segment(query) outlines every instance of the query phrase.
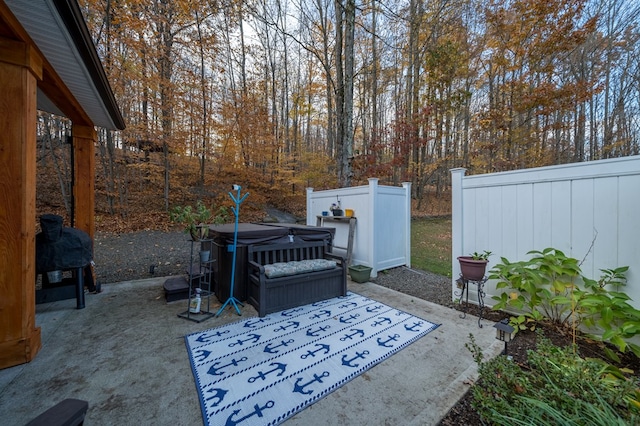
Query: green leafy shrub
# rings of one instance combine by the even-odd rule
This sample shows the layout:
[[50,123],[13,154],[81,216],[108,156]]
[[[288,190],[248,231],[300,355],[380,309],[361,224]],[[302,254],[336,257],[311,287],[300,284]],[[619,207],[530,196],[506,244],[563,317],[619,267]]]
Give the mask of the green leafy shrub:
[[497,289],[506,288],[510,290],[492,298],[498,302],[493,308],[499,310],[511,307],[526,313],[513,321],[517,329],[529,328],[534,329],[536,323],[542,320],[549,320],[559,325],[565,324],[571,317],[571,294],[575,288],[575,282],[580,277],[581,272],[576,259],[569,258],[560,251],[553,249],[546,249],[542,251],[531,251],[527,254],[535,255],[528,261],[510,262],[505,258],[501,258],[501,263],[495,265],[490,272],[489,278],[498,280]]
[[208,237],[208,226],[204,225],[215,224],[220,224],[225,222],[228,216],[227,208],[221,206],[214,216],[211,209],[207,208],[201,200],[197,200],[195,207],[189,206],[175,206],[170,212],[170,220],[185,225],[185,233],[190,234],[191,238],[195,241]]
[[561,424],[574,425],[593,425],[638,424],[640,409],[638,403],[640,395],[633,380],[625,377],[622,371],[600,360],[580,358],[572,347],[558,348],[547,339],[540,335],[537,350],[528,352],[528,368],[522,368],[502,355],[484,363],[482,357],[476,354],[482,350],[472,341],[467,346],[478,363],[481,384],[473,387],[473,405],[483,420],[490,424],[513,425],[556,425]]
[[[626,294],[617,290],[626,283],[626,274],[628,267],[602,270],[603,276],[597,281],[583,276],[577,259],[567,257],[562,251],[552,248],[547,248],[542,251],[534,251],[528,252],[533,256],[529,261],[510,262],[505,258],[490,271],[489,278],[498,280],[496,289],[509,289],[491,298],[497,302],[492,309],[518,311],[517,315],[511,317],[510,322],[517,330],[529,329],[533,330],[540,321],[549,321],[561,326],[576,328],[581,325],[590,336],[598,340],[613,343],[623,354],[628,348],[640,357],[640,346],[629,341],[640,332],[640,312],[628,303],[630,299]],[[615,357],[613,352],[609,351],[610,356]]]
[[491,256],[492,252],[486,250],[482,252],[475,252],[469,255],[474,260],[489,260],[487,259]]
[[[595,339],[612,343],[623,353],[629,348],[633,351],[636,356],[640,356],[640,347],[630,341],[640,332],[640,311],[629,304],[630,298],[624,292],[613,291],[626,284],[625,274],[629,267],[621,267],[621,268],[601,270],[604,275],[597,281],[583,277],[585,289],[577,291],[577,308],[580,320],[587,329],[596,329],[602,331],[598,333],[593,333],[589,335]],[[611,351],[606,351],[613,360],[618,357]],[[615,287],[611,291],[609,287]]]

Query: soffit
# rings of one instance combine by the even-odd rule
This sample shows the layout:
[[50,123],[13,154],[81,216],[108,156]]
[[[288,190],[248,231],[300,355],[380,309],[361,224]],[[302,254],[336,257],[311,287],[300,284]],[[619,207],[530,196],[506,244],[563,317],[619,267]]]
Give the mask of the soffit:
[[[114,130],[124,128],[124,122],[89,34],[76,0],[4,0],[7,5],[59,77],[92,121],[94,125]],[[39,88],[38,93],[38,108],[44,111],[65,115],[65,107],[53,101],[59,93],[52,95]]]

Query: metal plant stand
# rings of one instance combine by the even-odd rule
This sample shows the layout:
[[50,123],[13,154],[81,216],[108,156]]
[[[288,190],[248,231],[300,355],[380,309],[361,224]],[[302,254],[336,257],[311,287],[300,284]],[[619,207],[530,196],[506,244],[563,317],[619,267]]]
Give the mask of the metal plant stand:
[[[197,243],[210,243],[212,240],[205,240],[191,241],[189,276],[189,293],[187,310],[178,314],[179,317],[199,323],[214,316],[214,312],[210,312],[211,283],[213,272],[212,263],[217,261],[210,256],[208,260],[204,261],[198,257],[198,261],[194,263],[194,245]],[[201,302],[200,311],[196,313],[191,312],[191,302],[194,297],[194,282],[197,282],[197,286],[200,290]],[[206,310],[204,300],[206,297]]]
[[464,299],[465,304],[463,312],[460,316],[460,318],[465,318],[469,308],[469,289],[470,285],[475,285],[477,289],[478,306],[480,311],[478,321],[478,327],[483,328],[481,322],[483,318],[484,306],[484,298],[485,294],[484,289],[484,285],[488,279],[485,275],[481,280],[472,280],[466,278],[461,274],[459,278],[456,281],[460,289],[460,290],[453,293],[460,298],[460,304],[462,304]]
[[226,302],[221,307],[216,314],[217,318],[223,311],[227,305],[233,305],[238,315],[242,315],[237,305],[244,306],[241,302],[234,297],[235,276],[238,230],[240,205],[246,198],[250,194],[246,192],[244,196],[240,196],[241,186],[237,185],[233,185],[233,189],[236,191],[236,195],[230,192],[229,194],[236,206],[231,208],[235,216],[234,241],[231,249],[233,253],[232,258],[232,271],[230,279],[231,280],[230,287],[230,295]]

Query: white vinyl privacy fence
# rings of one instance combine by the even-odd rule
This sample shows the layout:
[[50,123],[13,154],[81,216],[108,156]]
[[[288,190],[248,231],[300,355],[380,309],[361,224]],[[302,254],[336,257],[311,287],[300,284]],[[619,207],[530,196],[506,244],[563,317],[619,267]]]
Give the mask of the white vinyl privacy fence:
[[[583,262],[581,268],[585,276],[596,279],[601,276],[600,269],[629,266],[627,286],[623,290],[631,297],[636,308],[640,308],[640,176],[640,156],[629,157],[481,175],[467,176],[462,168],[452,170],[452,298],[455,290],[455,280],[460,274],[457,256],[488,250],[492,252],[488,270],[505,256],[510,262],[530,259],[528,251],[553,247]],[[498,294],[494,282],[489,281],[485,287],[487,304],[492,306],[491,296]],[[477,294],[472,294],[475,286],[471,286],[469,298],[477,300]]]
[[[404,265],[411,266],[411,183],[403,183],[401,187],[386,186],[378,185],[378,178],[370,178],[368,185],[320,191],[314,191],[312,187],[307,189],[307,213],[306,224],[315,226],[323,211],[329,211],[331,204],[339,199],[342,209],[353,209],[356,220],[353,244],[352,264],[364,265],[372,267],[372,277],[376,277],[378,271]],[[349,228],[348,221],[325,222],[324,226],[336,228],[335,245],[339,247],[346,247]],[[345,254],[344,250],[334,249],[341,254]]]

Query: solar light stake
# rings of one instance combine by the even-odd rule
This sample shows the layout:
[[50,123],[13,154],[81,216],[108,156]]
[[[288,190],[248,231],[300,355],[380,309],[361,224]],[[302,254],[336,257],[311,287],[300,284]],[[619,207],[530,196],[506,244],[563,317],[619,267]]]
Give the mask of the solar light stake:
[[507,346],[508,342],[512,340],[512,336],[515,329],[509,324],[509,320],[506,318],[501,321],[496,323],[493,328],[496,328],[496,338],[501,341],[504,341],[505,347],[503,353],[505,355],[507,355]]

